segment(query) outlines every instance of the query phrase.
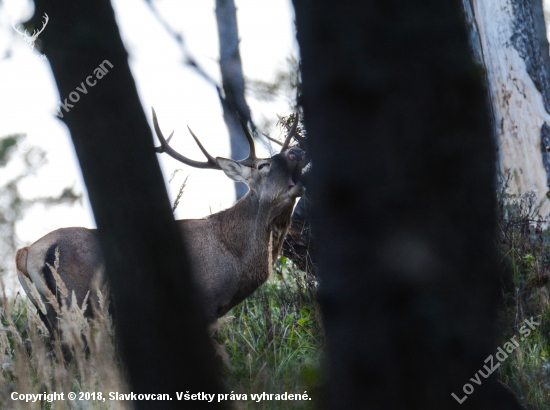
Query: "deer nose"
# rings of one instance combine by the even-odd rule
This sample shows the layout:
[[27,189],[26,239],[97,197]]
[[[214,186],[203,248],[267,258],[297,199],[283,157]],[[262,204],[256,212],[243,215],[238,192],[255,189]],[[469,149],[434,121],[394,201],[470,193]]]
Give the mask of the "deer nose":
[[287,155],[290,160],[294,162],[302,162],[305,158],[305,151],[297,147],[292,147],[287,151]]

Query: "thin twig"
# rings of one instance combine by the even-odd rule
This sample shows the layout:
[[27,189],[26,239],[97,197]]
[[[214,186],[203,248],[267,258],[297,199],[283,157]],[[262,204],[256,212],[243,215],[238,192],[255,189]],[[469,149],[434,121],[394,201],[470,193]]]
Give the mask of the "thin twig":
[[179,47],[183,55],[185,60],[185,64],[193,68],[200,75],[207,81],[213,85],[219,91],[220,88],[215,80],[210,76],[206,72],[197,62],[196,60],[190,53],[185,45],[184,39],[182,35],[174,30],[172,28],[160,14],[158,10],[155,6],[153,0],[145,0],[145,2],[157,20],[170,36],[175,40]]
[[189,176],[190,175],[188,175],[180,187],[178,194],[175,200],[173,205],[172,212],[174,213],[179,204],[179,202],[183,194],[184,189],[186,185],[187,180]]

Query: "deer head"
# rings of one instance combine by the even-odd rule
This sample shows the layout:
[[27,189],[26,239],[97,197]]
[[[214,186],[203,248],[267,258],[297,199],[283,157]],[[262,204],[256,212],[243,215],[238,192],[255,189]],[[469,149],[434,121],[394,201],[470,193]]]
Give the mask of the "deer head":
[[23,38],[26,43],[33,48],[36,41],[41,32],[44,30],[49,20],[49,16],[45,13],[43,19],[44,17],[43,27],[39,30],[34,30],[32,35],[28,35],[27,29],[23,32],[19,30],[20,26],[15,27],[15,23],[16,22],[12,21],[12,26],[16,32],[20,34]]
[[297,135],[296,131],[298,120],[297,116],[287,135],[279,153],[269,158],[256,158],[255,147],[252,136],[245,123],[240,120],[242,126],[249,145],[249,154],[247,158],[236,161],[230,159],[219,157],[214,158],[208,153],[193,132],[188,129],[208,161],[203,162],[192,160],[180,154],[170,147],[169,142],[174,132],[165,140],[159,126],[154,108],[153,115],[154,128],[161,145],[155,149],[157,153],[166,153],[179,161],[196,168],[203,168],[221,170],[232,180],[246,183],[250,190],[248,195],[259,198],[260,203],[276,203],[283,207],[287,205],[293,205],[296,198],[304,194],[304,189],[300,180],[302,170],[307,164],[305,152],[301,147],[288,147],[292,139],[296,138],[302,147],[305,143],[305,139]]

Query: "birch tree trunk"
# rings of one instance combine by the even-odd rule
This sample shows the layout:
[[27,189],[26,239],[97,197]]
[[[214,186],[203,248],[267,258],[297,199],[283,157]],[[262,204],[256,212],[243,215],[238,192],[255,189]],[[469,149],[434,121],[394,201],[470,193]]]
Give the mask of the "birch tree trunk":
[[[486,76],[494,119],[494,132],[497,138],[499,147],[499,169],[504,174],[512,172],[510,187],[515,193],[523,193],[532,190],[536,192],[539,201],[544,200],[548,189],[550,166],[550,90],[548,71],[545,65],[531,7],[531,0],[464,0],[463,2],[470,32],[470,38],[475,54],[486,70]],[[547,216],[550,210],[549,203],[545,201],[540,211],[540,215]],[[543,52],[548,56],[548,47]]]
[[[218,28],[220,59],[220,66],[224,96],[220,99],[222,104],[224,119],[230,136],[231,158],[237,160],[247,157],[249,147],[238,118],[237,114],[246,121],[250,122],[251,118],[250,110],[245,99],[245,85],[239,48],[239,41],[236,8],[233,0],[216,0],[216,16]],[[235,182],[237,199],[241,198],[248,190],[244,183]]]

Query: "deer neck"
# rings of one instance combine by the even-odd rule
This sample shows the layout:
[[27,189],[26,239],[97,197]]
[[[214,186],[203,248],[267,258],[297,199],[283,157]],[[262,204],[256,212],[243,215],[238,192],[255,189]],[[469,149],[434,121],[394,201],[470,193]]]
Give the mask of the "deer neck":
[[[242,274],[252,281],[260,280],[262,284],[271,273],[272,266],[268,266],[269,260],[274,264],[281,250],[285,236],[291,223],[292,205],[281,207],[261,203],[258,197],[249,192],[232,207],[210,217],[215,227],[217,234],[227,250],[242,262]],[[271,236],[271,259],[269,256],[270,238]]]

